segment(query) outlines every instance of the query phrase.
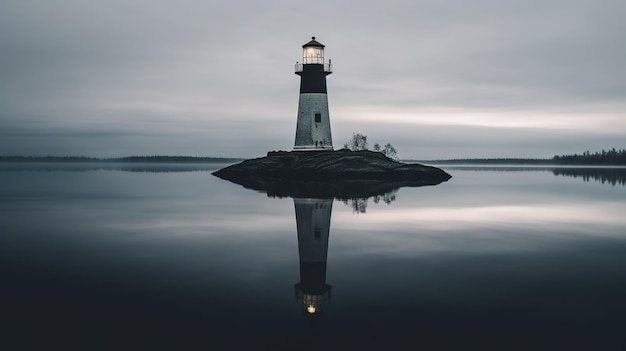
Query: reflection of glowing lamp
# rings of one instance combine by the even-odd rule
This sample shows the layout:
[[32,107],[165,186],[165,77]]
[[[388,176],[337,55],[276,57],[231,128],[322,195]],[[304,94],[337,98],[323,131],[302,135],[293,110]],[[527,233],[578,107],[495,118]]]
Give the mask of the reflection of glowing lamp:
[[324,295],[314,295],[304,294],[303,297],[303,302],[307,312],[310,314],[314,314],[320,311],[321,309],[324,298]]
[[294,198],[297,226],[300,267],[300,282],[295,285],[295,296],[297,301],[302,301],[304,310],[310,315],[318,314],[322,309],[325,300],[330,301],[331,286],[326,283],[326,268],[330,221],[333,199],[310,199]]
[[295,73],[301,77],[300,91],[295,142],[294,146],[294,150],[333,150],[330,126],[327,93],[326,76],[332,73],[332,69],[330,59],[328,65],[324,61],[324,45],[317,42],[313,36],[311,41],[303,45],[303,59],[302,63],[296,63]]
[[[311,277],[301,273],[301,283],[295,284],[295,296],[297,301],[302,301],[304,309],[309,315],[313,315],[318,314],[322,311],[325,300],[326,301],[330,302],[331,298],[331,286],[319,281],[306,281]],[[325,277],[325,265],[324,267],[324,279]]]

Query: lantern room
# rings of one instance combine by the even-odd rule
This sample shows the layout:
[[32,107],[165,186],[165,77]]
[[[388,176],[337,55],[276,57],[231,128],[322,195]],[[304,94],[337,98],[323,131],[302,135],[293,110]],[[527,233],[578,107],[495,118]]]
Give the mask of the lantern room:
[[323,52],[325,46],[315,40],[313,36],[311,41],[303,45],[303,64],[324,64],[324,57]]

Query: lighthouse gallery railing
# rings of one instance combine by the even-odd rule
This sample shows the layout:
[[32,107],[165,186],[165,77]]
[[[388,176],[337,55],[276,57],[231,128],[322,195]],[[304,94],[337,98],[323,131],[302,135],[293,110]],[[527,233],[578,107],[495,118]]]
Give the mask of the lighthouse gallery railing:
[[[327,72],[332,73],[332,64],[330,63],[326,63],[322,66],[324,66],[324,72]],[[303,64],[301,63],[296,63],[295,66],[295,72],[302,72],[303,70]]]

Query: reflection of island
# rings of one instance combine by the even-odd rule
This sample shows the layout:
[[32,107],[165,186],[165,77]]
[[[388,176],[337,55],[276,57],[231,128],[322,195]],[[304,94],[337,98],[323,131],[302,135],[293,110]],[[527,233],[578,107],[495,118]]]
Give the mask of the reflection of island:
[[[365,213],[368,205],[369,198],[350,198],[346,199],[341,199],[345,205],[351,207],[354,213]],[[396,196],[398,189],[394,189],[381,195],[376,195],[371,197],[376,204],[382,201],[382,202],[389,204],[396,200]]]
[[318,314],[322,309],[324,300],[330,300],[331,286],[326,283],[327,254],[329,237],[330,221],[333,199],[294,198],[295,211],[296,217],[300,267],[300,282],[295,285],[296,299],[302,302],[304,310],[309,314]]
[[272,180],[258,179],[252,177],[244,179],[229,180],[234,183],[242,185],[246,188],[266,193],[271,197],[314,198],[334,199],[333,198],[342,200],[349,199],[366,199],[372,197],[376,201],[381,199],[388,203],[393,201],[394,195],[400,187],[415,187],[436,185],[440,182],[421,182],[398,180],[386,180],[364,179],[358,180],[352,179],[340,180],[342,179],[319,180]]
[[607,183],[613,185],[613,186],[618,185],[626,186],[626,168],[556,168],[551,171],[555,174],[553,175],[581,178],[586,182],[593,180],[600,182],[603,184]]

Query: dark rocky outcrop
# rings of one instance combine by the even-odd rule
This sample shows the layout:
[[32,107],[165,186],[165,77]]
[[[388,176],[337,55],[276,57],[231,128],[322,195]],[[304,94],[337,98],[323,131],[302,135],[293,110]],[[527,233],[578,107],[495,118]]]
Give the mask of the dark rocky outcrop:
[[380,195],[404,186],[416,186],[435,185],[448,180],[451,176],[439,168],[417,164],[407,164],[392,160],[381,153],[366,150],[354,151],[343,149],[336,151],[321,151],[269,152],[266,157],[246,160],[213,173],[217,177],[234,182],[248,188],[266,192],[271,196],[314,197],[321,198],[359,198]]

